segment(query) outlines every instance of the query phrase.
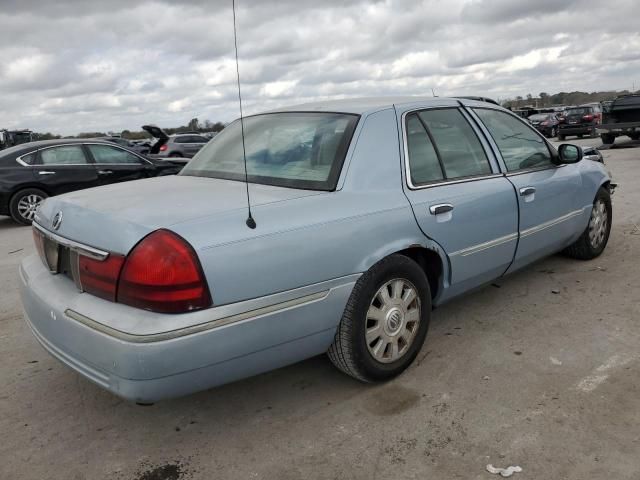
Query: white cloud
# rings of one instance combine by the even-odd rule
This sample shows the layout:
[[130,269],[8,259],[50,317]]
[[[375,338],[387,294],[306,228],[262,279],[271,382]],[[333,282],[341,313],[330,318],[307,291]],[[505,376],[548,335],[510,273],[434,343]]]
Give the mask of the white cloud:
[[[251,113],[293,103],[349,96],[430,94],[433,87],[438,95],[471,94],[501,97],[571,90],[596,90],[630,88],[634,80],[640,85],[640,38],[635,17],[619,13],[635,11],[635,0],[582,0],[521,2],[514,0],[394,0],[344,2],[339,0],[238,0],[238,40],[245,112]],[[32,0],[4,0],[0,18],[0,91],[0,128],[16,126],[67,134],[90,130],[138,129],[144,123],[174,126],[194,118],[231,121],[238,112],[230,0],[143,0],[136,2],[121,0],[59,0],[51,3]]]

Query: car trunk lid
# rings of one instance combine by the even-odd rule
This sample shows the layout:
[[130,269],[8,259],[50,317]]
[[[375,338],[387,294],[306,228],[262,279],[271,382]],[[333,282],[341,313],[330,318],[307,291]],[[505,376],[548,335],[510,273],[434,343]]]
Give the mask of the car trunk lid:
[[160,152],[160,148],[168,142],[169,136],[159,127],[155,125],[143,125],[142,129],[158,140],[150,147],[149,154],[157,154]]
[[[35,221],[45,229],[65,238],[88,246],[122,254],[126,254],[141,238],[160,228],[168,228],[201,218],[233,215],[246,216],[247,206],[246,186],[243,182],[203,177],[183,176],[165,176],[83,190],[47,199],[38,210]],[[250,189],[252,207],[323,193],[315,191],[251,184]],[[55,217],[61,212],[62,219],[57,229],[53,228]]]

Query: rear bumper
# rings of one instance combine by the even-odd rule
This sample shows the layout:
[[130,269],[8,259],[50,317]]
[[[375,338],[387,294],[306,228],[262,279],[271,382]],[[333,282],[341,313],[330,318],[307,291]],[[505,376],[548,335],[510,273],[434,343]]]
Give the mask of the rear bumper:
[[559,134],[566,135],[588,134],[592,132],[595,126],[596,125],[590,124],[583,124],[579,125],[561,125],[558,130]]
[[[166,318],[158,319],[158,331],[148,330],[145,334],[135,330],[135,316],[139,310],[115,304],[75,291],[72,283],[49,273],[36,256],[24,260],[20,268],[22,302],[27,323],[42,346],[60,361],[103,388],[125,399],[146,403],[199,391],[293,363],[325,352],[332,342],[336,327],[355,281],[352,276],[326,284],[318,284],[314,294],[301,289],[292,301],[278,301],[277,295],[292,295],[288,292],[268,297],[271,307],[255,308],[255,300],[214,308],[200,312],[198,317],[188,314],[173,316],[179,328],[168,330]],[[216,317],[220,310],[234,307],[239,313],[203,323],[196,323],[204,313]],[[129,328],[123,329],[122,308],[130,311]],[[110,314],[104,311],[105,303],[112,308],[112,316],[117,317],[109,326],[105,320]],[[149,319],[143,311],[137,323],[148,323]]]

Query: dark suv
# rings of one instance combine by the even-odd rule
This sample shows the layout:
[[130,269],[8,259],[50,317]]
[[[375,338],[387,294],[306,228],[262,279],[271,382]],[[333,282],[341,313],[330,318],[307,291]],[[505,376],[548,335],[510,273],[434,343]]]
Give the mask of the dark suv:
[[558,131],[558,140],[563,141],[568,135],[575,135],[581,139],[585,134],[593,137],[597,136],[596,127],[601,123],[602,115],[602,111],[599,105],[590,104],[571,108],[565,111],[560,120]]

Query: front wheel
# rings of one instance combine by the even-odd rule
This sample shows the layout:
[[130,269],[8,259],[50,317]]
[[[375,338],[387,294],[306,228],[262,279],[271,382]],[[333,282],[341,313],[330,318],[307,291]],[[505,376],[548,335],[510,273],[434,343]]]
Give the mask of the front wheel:
[[364,382],[384,381],[400,374],[412,363],[424,342],[427,333],[431,312],[431,296],[428,281],[424,272],[418,264],[406,256],[395,254],[380,261],[360,277],[353,289],[332,344],[328,351],[328,356],[337,368],[349,375]]
[[607,244],[611,229],[612,215],[612,209],[610,192],[607,188],[601,187],[597,194],[593,204],[588,225],[577,241],[565,249],[564,253],[570,257],[585,260],[589,260],[598,257],[604,250]]
[[49,196],[41,190],[33,188],[28,188],[17,192],[11,199],[9,207],[11,217],[17,222],[24,225],[30,225],[34,218],[37,210],[44,199]]
[[552,127],[550,135],[550,138],[555,138],[557,135],[557,129],[556,127]]

